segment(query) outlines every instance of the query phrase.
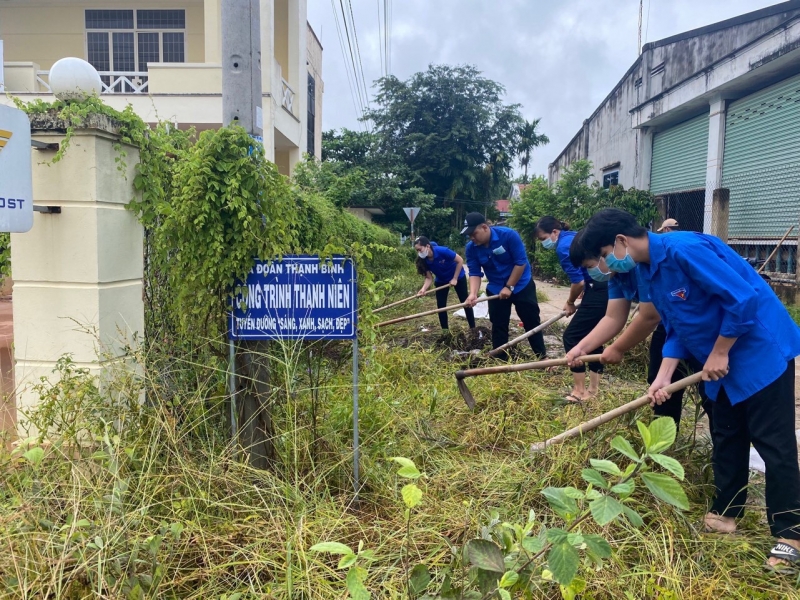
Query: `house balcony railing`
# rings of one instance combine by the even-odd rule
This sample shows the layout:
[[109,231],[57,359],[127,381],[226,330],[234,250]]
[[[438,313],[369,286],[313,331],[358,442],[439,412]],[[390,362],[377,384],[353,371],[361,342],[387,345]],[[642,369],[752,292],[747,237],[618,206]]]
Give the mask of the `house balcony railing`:
[[[148,94],[148,72],[112,71],[98,71],[101,81],[102,89],[101,93],[108,94]],[[36,80],[43,90],[47,92],[51,92],[49,81],[49,71],[45,70],[38,70],[36,73]]]
[[282,87],[281,100],[281,104],[289,113],[294,114],[293,108],[293,104],[295,99],[295,93],[288,83],[285,79],[281,78]]

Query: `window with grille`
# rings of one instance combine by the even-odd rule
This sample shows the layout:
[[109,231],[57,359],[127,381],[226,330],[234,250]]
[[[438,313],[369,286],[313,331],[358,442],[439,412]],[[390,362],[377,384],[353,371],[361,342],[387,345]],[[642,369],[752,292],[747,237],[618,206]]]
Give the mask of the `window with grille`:
[[614,171],[609,173],[604,174],[603,179],[603,186],[606,190],[612,186],[618,186],[619,173],[618,171]]
[[109,92],[124,93],[146,92],[148,63],[169,62],[185,62],[186,19],[184,10],[147,9],[143,10],[85,10],[87,60],[101,73],[101,78]]
[[307,104],[308,108],[307,113],[307,153],[313,156],[315,153],[315,101],[315,78],[310,74],[308,74],[308,82],[307,86],[308,90],[308,99]]

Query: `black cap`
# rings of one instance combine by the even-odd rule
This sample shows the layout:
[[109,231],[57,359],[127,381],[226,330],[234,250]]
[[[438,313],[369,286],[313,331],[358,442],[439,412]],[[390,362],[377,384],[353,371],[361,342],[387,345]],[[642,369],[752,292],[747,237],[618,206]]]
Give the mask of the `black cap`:
[[464,227],[461,231],[461,235],[471,235],[478,225],[486,223],[484,215],[478,212],[471,212],[466,215],[464,222]]

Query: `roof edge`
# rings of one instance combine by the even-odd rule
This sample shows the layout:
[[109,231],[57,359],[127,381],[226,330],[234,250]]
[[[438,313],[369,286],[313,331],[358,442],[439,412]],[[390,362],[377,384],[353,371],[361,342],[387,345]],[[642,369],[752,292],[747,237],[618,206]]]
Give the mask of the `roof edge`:
[[642,52],[674,43],[732,27],[792,10],[800,10],[800,0],[790,0],[778,4],[770,6],[698,28],[659,40],[645,44],[642,49]]

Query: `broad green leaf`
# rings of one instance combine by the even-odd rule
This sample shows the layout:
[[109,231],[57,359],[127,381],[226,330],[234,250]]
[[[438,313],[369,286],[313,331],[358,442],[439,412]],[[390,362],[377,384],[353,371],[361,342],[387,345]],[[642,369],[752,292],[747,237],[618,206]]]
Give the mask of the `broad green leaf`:
[[512,600],[512,597],[510,593],[506,590],[501,588],[502,589],[498,589],[498,593],[500,598],[503,600]]
[[621,476],[622,472],[617,465],[613,462],[608,460],[590,459],[590,464],[598,471],[606,473],[617,476]]
[[348,572],[346,579],[346,583],[348,591],[352,600],[370,600],[370,595],[363,583],[367,572],[357,567],[352,567]]
[[532,554],[536,554],[542,550],[544,546],[541,540],[537,537],[525,537],[522,542],[522,547],[528,552]]
[[325,552],[340,555],[346,555],[353,554],[352,550],[347,546],[338,542],[324,542],[315,545],[310,548],[311,551],[318,552]]
[[569,487],[562,488],[567,497],[575,499],[585,499],[585,493],[572,486],[567,486]]
[[30,449],[23,454],[23,457],[34,466],[38,465],[43,460],[44,454],[44,449],[40,447],[35,447]]
[[688,510],[689,506],[688,499],[680,484],[674,479],[668,475],[648,472],[642,473],[642,479],[650,491],[658,498],[682,510]]
[[634,527],[638,528],[643,527],[644,523],[640,515],[635,511],[629,507],[623,505],[623,509],[624,513],[630,522]]
[[407,484],[402,488],[401,493],[404,502],[408,508],[414,508],[421,502],[423,494],[421,490],[414,484]]
[[612,486],[610,491],[623,496],[628,496],[633,493],[635,488],[635,484],[633,479]]
[[599,558],[608,558],[611,554],[611,548],[608,542],[601,536],[593,534],[584,534],[584,541],[589,551]]
[[649,456],[652,460],[670,472],[682,481],[685,475],[683,466],[675,459],[665,455],[657,453],[649,454]]
[[508,588],[513,586],[519,580],[519,576],[517,572],[513,571],[506,571],[498,584],[500,588]]
[[479,539],[473,539],[468,541],[466,546],[467,556],[471,564],[477,568],[498,573],[504,573],[506,569],[505,567],[503,554],[500,548],[496,544],[489,540]]
[[431,576],[427,567],[422,564],[418,564],[411,570],[410,579],[409,581],[412,593],[417,594],[422,594],[428,586],[431,580]]
[[651,442],[651,436],[650,432],[648,428],[645,424],[640,421],[637,421],[637,427],[642,438],[645,448],[649,449]]
[[602,489],[608,489],[609,485],[605,478],[596,470],[587,468],[582,470],[581,475],[584,480],[593,485]]
[[610,496],[605,496],[601,498],[593,501],[589,505],[593,518],[599,525],[604,526],[612,521],[623,512],[623,505],[617,500]]
[[414,462],[409,459],[402,457],[392,457],[392,460],[402,466],[397,472],[398,475],[405,478],[415,479],[420,477],[421,475]]
[[567,542],[572,545],[576,547],[580,547],[584,542],[584,536],[579,533],[569,533],[567,536]]
[[567,496],[563,488],[548,487],[541,492],[547,499],[552,509],[558,514],[563,517],[567,515],[574,515],[579,511],[575,500]]
[[337,567],[342,570],[347,569],[355,564],[358,559],[358,557],[354,554],[343,555]]
[[586,499],[591,500],[595,500],[602,497],[603,496],[600,492],[595,489],[588,489],[586,493]]
[[654,420],[648,427],[651,438],[650,442],[647,446],[648,453],[657,453],[662,451],[671,446],[675,440],[677,431],[675,421],[669,417],[661,417]]
[[567,542],[553,545],[547,555],[547,561],[554,580],[563,585],[569,585],[576,575],[579,565],[580,559],[578,551]]
[[641,460],[638,454],[634,449],[628,440],[619,435],[611,440],[611,447],[619,453],[636,462],[640,462]]
[[552,528],[547,531],[547,540],[554,544],[562,543],[566,543],[568,538],[568,534],[565,530],[557,528]]

